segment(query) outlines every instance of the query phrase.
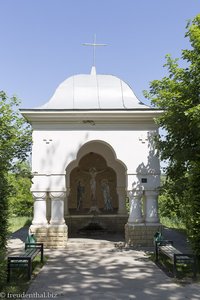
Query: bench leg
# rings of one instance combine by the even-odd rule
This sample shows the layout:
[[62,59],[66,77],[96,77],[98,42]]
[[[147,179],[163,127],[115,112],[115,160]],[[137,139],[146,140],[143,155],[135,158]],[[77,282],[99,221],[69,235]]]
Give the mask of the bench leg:
[[29,281],[31,278],[32,268],[32,264],[31,259],[28,259],[28,277]]
[[197,264],[196,257],[195,255],[193,260],[192,267],[193,271],[194,277],[193,275],[194,279],[196,279],[197,273]]
[[7,267],[7,282],[11,281],[10,280],[10,271],[11,273],[10,267],[10,263],[8,260]]
[[158,262],[158,245],[156,241],[155,244],[155,261]]
[[41,248],[41,263],[43,263],[44,252],[43,245],[42,243]]
[[177,276],[177,263],[176,256],[174,253],[173,267],[173,272],[175,279]]

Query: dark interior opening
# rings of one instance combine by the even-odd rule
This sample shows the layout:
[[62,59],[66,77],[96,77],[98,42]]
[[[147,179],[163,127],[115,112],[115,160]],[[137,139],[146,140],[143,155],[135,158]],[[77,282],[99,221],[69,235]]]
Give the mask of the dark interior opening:
[[98,235],[102,233],[102,234],[106,232],[106,230],[100,223],[93,221],[90,222],[90,223],[81,228],[78,232],[79,233],[85,235],[83,234],[88,235],[93,235],[98,234]]

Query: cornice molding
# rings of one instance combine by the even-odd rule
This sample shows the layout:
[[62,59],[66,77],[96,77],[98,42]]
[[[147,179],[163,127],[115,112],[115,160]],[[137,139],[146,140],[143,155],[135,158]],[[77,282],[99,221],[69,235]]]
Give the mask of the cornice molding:
[[140,110],[142,109],[128,110],[50,110],[28,109],[21,109],[20,111],[22,115],[26,118],[29,123],[34,124],[39,124],[37,123],[43,124],[47,123],[60,124],[81,124],[83,125],[88,124],[92,127],[98,124],[126,124],[149,123],[154,123],[154,118],[159,116],[164,112],[156,109],[146,109]]

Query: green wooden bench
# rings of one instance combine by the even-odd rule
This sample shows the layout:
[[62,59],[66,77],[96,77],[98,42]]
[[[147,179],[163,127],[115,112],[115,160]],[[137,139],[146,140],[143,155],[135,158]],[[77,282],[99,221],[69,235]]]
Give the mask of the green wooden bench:
[[196,256],[193,254],[183,253],[177,249],[173,246],[173,241],[167,240],[163,240],[159,241],[155,241],[155,259],[157,263],[159,259],[159,257],[161,253],[168,257],[173,263],[173,271],[174,277],[177,277],[178,273],[177,268],[177,264],[181,264],[190,265],[192,269],[194,277],[195,279],[196,277],[197,270],[196,263]]
[[25,243],[25,251],[21,255],[15,256],[8,256],[7,261],[7,280],[9,283],[10,279],[11,271],[12,269],[21,268],[26,268],[27,270],[28,279],[30,280],[31,279],[32,269],[32,262],[36,256],[40,253],[40,260],[43,264],[43,252],[44,254],[43,247],[43,243]]

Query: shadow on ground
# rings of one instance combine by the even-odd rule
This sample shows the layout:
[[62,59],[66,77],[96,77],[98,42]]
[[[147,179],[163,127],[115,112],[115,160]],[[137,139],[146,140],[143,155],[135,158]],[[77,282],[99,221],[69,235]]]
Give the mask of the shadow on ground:
[[[194,284],[181,285],[172,278],[169,277],[150,260],[149,255],[142,250],[128,249],[122,247],[124,240],[123,236],[112,235],[85,238],[83,237],[69,239],[68,248],[64,250],[46,250],[45,253],[49,258],[42,270],[31,284],[30,288],[27,292],[29,296],[22,299],[34,299],[36,295],[43,295],[47,299],[77,299],[82,300],[105,299],[119,299],[156,300],[160,299],[175,300],[179,300],[188,299],[193,300],[200,299],[200,285],[196,283]],[[178,247],[189,246],[185,237],[173,230],[165,228],[163,233],[166,238],[176,240],[175,245]],[[15,233],[11,238],[17,238],[17,234],[21,241],[26,237],[21,236],[27,232],[23,230]],[[31,294],[35,295],[31,298]]]
[[18,239],[24,243],[27,237],[28,233],[29,226],[28,228],[28,226],[24,226],[26,227],[23,227],[13,233],[10,234],[9,239],[9,240]]
[[143,251],[127,250],[120,251],[114,248],[105,248],[97,250],[96,249],[72,251],[74,250],[57,251],[51,252],[51,257],[29,289],[28,293],[41,293],[48,292],[56,295],[57,299],[140,299],[144,300],[167,299],[200,299],[199,288],[193,285],[192,289],[176,284],[172,279],[168,277],[152,262],[148,258]]

